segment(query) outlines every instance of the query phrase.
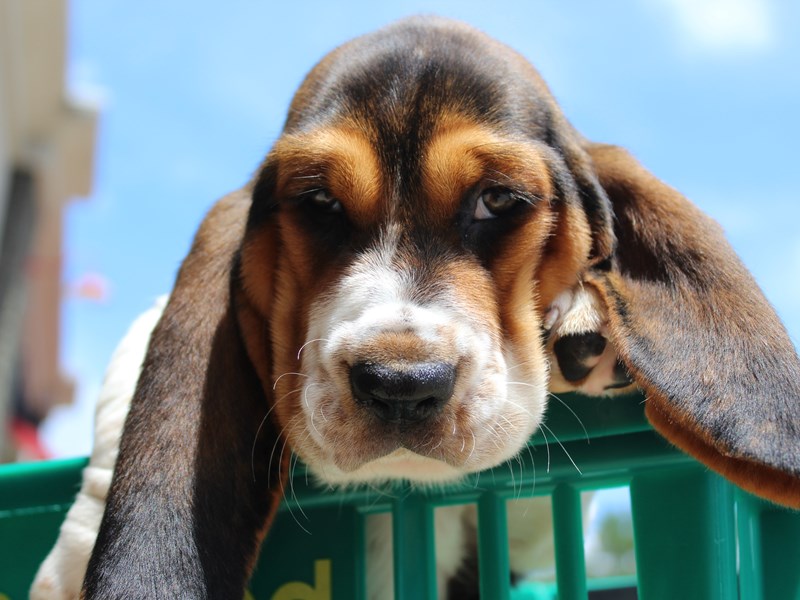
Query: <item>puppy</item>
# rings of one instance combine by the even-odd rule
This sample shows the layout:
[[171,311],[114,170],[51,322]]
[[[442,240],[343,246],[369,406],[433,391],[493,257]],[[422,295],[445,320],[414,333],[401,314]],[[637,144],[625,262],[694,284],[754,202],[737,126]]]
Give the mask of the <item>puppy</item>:
[[780,503],[800,508],[799,360],[786,332],[714,222],[619,148],[588,143],[569,125],[535,70],[517,53],[463,24],[429,18],[404,21],[335,49],[312,70],[293,99],[282,135],[249,185],[219,201],[202,224],[152,336],[126,422],[100,528],[82,589],[85,598],[239,597],[281,498],[291,449],[323,483],[343,486],[402,478],[423,484],[452,481],[512,458],[541,424],[549,387],[604,394],[634,382],[647,394],[646,412],[654,427],[670,440],[744,488]]

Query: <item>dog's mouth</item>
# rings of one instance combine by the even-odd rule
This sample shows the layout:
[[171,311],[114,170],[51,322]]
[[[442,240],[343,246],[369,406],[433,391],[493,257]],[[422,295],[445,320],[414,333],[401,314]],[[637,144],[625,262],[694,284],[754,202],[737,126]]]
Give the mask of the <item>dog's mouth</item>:
[[[343,472],[358,477],[360,470],[385,477],[416,478],[422,469],[444,470],[454,476],[460,474],[476,449],[477,439],[467,422],[454,416],[452,410],[447,413],[413,422],[403,421],[390,421],[368,415],[348,419],[352,429],[361,430],[361,435],[351,437],[349,444],[340,444],[336,438],[341,434],[334,428],[325,431],[317,442],[326,449],[334,465]],[[422,476],[427,479],[429,473]]]
[[523,446],[540,422],[545,403],[545,386],[511,381],[507,369],[494,364],[484,364],[482,371],[470,378],[458,370],[428,362],[415,366],[420,381],[415,384],[397,373],[358,363],[345,385],[342,373],[298,377],[297,384],[302,387],[301,413],[287,425],[287,433],[294,449],[319,479],[331,484],[363,483],[397,479],[426,483],[455,481],[469,473],[485,469],[512,458]]
[[381,457],[364,462],[349,471],[343,470],[344,475],[343,482],[356,482],[390,480],[410,480],[420,483],[438,483],[456,481],[466,473],[457,466],[452,465],[446,461],[416,453],[406,448],[400,447],[394,451]]

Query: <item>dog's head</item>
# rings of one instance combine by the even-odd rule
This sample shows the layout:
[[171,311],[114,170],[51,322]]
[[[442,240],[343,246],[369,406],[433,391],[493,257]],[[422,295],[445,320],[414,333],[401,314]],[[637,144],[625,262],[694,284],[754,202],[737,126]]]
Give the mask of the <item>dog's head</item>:
[[[324,481],[345,482],[397,476],[421,481],[444,480],[494,465],[514,455],[538,426],[546,403],[549,372],[546,347],[549,316],[561,297],[583,283],[600,299],[604,328],[626,369],[649,394],[648,415],[664,433],[734,479],[758,490],[775,485],[775,473],[759,477],[761,467],[790,471],[787,486],[798,473],[798,455],[778,449],[797,443],[797,360],[790,342],[757,287],[725,243],[716,225],[618,149],[589,145],[568,125],[535,70],[515,52],[463,25],[427,19],[407,21],[351,42],[329,54],[307,77],[291,106],[284,133],[267,158],[253,188],[253,203],[241,253],[242,333],[264,387],[273,388],[274,415],[292,447]],[[257,321],[270,323],[270,343],[250,325]]]
[[[275,385],[274,412],[292,447],[321,478],[334,483],[396,477],[422,481],[447,480],[497,464],[515,455],[540,424],[547,398],[548,364],[543,347],[543,312],[560,292],[577,284],[587,267],[611,256],[610,207],[583,151],[533,69],[518,55],[467,27],[425,19],[401,24],[340,47],[313,70],[292,103],[285,131],[266,160],[253,190],[253,205],[241,255],[242,287],[250,307],[272,327],[271,361],[255,363],[264,385]],[[242,327],[252,356],[268,354],[253,347],[266,341]]]

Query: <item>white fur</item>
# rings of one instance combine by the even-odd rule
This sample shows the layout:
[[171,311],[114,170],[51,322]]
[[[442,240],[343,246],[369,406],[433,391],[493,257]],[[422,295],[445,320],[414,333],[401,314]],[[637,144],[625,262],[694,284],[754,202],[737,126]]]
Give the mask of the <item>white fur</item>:
[[583,285],[579,285],[572,289],[562,292],[552,303],[546,319],[549,324],[546,329],[555,329],[557,337],[588,332],[599,332],[605,327],[606,313],[601,301],[594,290]]

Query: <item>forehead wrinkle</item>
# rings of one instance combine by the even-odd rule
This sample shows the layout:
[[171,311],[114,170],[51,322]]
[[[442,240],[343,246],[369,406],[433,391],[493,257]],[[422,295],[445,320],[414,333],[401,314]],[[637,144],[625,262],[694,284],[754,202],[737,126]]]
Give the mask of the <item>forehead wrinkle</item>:
[[271,156],[278,164],[277,188],[284,196],[293,196],[312,189],[324,188],[340,201],[349,217],[359,224],[373,222],[383,183],[382,173],[377,156],[368,138],[363,132],[351,127],[325,127],[316,130],[285,135],[276,143]]
[[484,180],[492,184],[514,187],[522,187],[528,192],[543,198],[551,197],[552,184],[545,156],[536,143],[507,137],[499,134],[487,127],[473,122],[445,125],[434,134],[424,154],[422,170],[424,188],[430,199],[430,215],[438,220],[450,218],[460,207],[464,194],[472,187]]

